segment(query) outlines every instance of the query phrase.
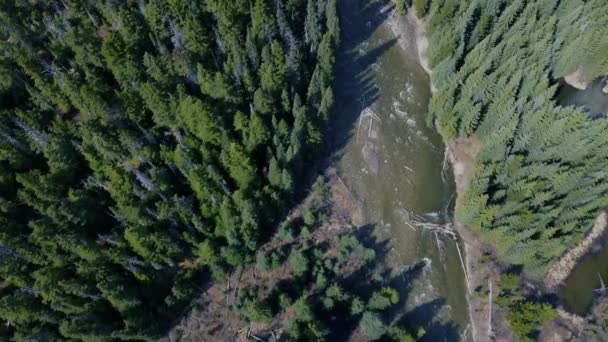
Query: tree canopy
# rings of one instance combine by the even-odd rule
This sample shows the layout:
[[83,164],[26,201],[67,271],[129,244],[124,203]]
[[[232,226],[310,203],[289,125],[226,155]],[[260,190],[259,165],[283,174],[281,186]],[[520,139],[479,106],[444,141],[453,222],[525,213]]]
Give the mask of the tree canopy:
[[[250,260],[261,241],[268,236],[289,205],[304,166],[319,148],[332,102],[334,52],[339,41],[336,0],[254,1],[250,2],[217,0],[195,1],[178,0],[112,1],[18,1],[0,1],[0,98],[0,226],[0,317],[9,327],[3,334],[14,340],[79,341],[156,340],[197,291],[195,284],[207,275],[222,277],[232,266]],[[251,311],[261,311],[252,303]]]
[[581,240],[600,211],[608,206],[607,157],[608,122],[604,117],[597,119],[580,108],[559,106],[555,97],[559,85],[557,79],[578,70],[586,81],[590,81],[608,73],[606,47],[608,32],[608,3],[602,0],[534,1],[479,1],[435,0],[430,2],[427,20],[430,33],[429,62],[433,69],[432,80],[437,90],[430,103],[429,122],[436,121],[446,143],[456,145],[464,138],[480,141],[481,149],[476,158],[473,175],[465,193],[460,194],[456,207],[456,217],[480,233],[482,238],[494,244],[503,260],[513,264],[524,265],[528,275],[537,277],[547,270],[548,265]]

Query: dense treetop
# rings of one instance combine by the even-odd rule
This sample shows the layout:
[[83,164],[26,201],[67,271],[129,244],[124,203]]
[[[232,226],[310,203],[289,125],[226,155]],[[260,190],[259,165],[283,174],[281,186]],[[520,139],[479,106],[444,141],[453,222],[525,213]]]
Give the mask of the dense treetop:
[[197,289],[192,283],[203,273],[221,277],[226,270],[250,257],[258,244],[269,235],[300,178],[300,170],[321,145],[324,128],[332,103],[334,52],[340,36],[335,0],[250,1],[214,0],[85,1],[79,0],[33,1],[0,1],[0,98],[0,256],[0,316],[9,326],[0,333],[15,340],[153,340],[158,337]]
[[477,157],[475,171],[467,191],[458,200],[456,214],[460,221],[473,227],[485,240],[493,243],[505,261],[526,266],[529,275],[540,276],[552,261],[581,240],[600,210],[608,206],[608,184],[606,174],[608,167],[608,122],[604,115],[598,118],[597,113],[589,114],[578,108],[560,106],[554,101],[559,78],[577,71],[587,83],[608,72],[608,3],[602,0],[484,1],[432,0],[427,8],[430,36],[429,61],[433,69],[432,81],[438,90],[431,100],[429,119],[438,121],[441,134],[449,144],[460,138],[471,138],[480,141],[481,151]]

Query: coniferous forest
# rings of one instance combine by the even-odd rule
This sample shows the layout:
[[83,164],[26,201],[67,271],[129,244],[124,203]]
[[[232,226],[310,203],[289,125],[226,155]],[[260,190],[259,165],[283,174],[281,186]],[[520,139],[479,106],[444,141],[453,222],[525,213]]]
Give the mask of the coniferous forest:
[[[0,341],[157,341],[173,328],[205,284],[230,279],[236,267],[253,267],[254,280],[234,292],[233,308],[250,324],[271,321],[285,311],[295,312],[284,335],[286,340],[316,341],[345,338],[345,326],[372,340],[412,341],[426,333],[392,317],[401,295],[381,279],[368,276],[376,253],[342,227],[314,232],[331,217],[328,190],[321,176],[300,213],[296,207],[307,190],[316,160],[322,152],[334,101],[334,70],[340,37],[338,0],[103,0],[0,0]],[[439,130],[447,146],[475,145],[474,168],[465,190],[456,201],[455,216],[494,248],[502,262],[523,267],[526,279],[540,279],[557,259],[583,239],[601,210],[608,208],[608,122],[605,115],[560,105],[556,96],[562,78],[569,76],[588,84],[608,74],[608,2],[604,0],[396,0],[394,12],[404,14],[411,11],[424,20],[429,40],[428,59],[434,91],[428,110],[428,122]],[[529,302],[521,290],[519,274],[504,274],[498,305],[508,306],[512,330],[523,338],[556,315],[551,304]],[[282,270],[285,279],[270,279]]]
[[195,284],[200,277],[222,278],[232,266],[241,264],[254,253],[259,243],[269,236],[287,207],[308,165],[322,145],[324,129],[332,104],[334,52],[340,38],[336,1],[293,0],[285,1],[180,0],[108,1],[55,0],[47,1],[8,0],[0,2],[0,89],[2,100],[0,114],[0,312],[3,336],[16,340],[156,340],[197,291]]
[[456,217],[479,232],[482,238],[495,246],[501,258],[511,264],[523,265],[528,275],[539,278],[551,263],[582,240],[600,211],[608,206],[608,123],[604,116],[586,112],[581,108],[559,106],[555,99],[560,79],[577,71],[583,81],[589,82],[608,73],[608,2],[602,0],[482,1],[434,0],[424,2],[430,34],[429,63],[433,70],[432,79],[437,91],[433,96],[429,108],[429,121],[437,121],[439,130],[447,144],[473,138],[481,146],[469,187],[457,202]]

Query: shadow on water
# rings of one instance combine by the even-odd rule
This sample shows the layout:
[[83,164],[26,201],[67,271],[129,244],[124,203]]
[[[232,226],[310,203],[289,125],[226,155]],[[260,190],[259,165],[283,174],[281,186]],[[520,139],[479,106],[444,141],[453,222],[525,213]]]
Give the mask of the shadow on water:
[[[426,260],[422,260],[402,270],[396,270],[392,268],[378,265],[386,265],[385,259],[391,246],[384,240],[378,240],[373,233],[375,227],[372,223],[358,229],[356,233],[357,237],[366,247],[374,249],[377,253],[377,257],[372,268],[362,268],[344,280],[344,283],[357,284],[351,289],[356,293],[360,294],[364,299],[379,289],[377,284],[373,285],[368,280],[371,276],[380,279],[384,286],[389,286],[399,291],[400,301],[383,314],[384,318],[392,326],[406,327],[413,331],[420,327],[424,328],[426,333],[420,341],[456,341],[460,339],[458,326],[452,322],[439,321],[436,318],[445,307],[446,301],[442,298],[433,299],[418,306],[411,310],[407,310],[406,303],[413,289],[413,282],[422,275],[428,265]],[[345,340],[351,337],[358,327],[357,321],[348,323],[336,319],[335,324],[339,324],[340,328],[334,330],[334,337],[338,340]]]
[[434,319],[444,307],[446,303],[445,299],[441,298],[436,298],[420,305],[412,310],[403,315],[399,322],[404,325],[415,327],[423,327],[427,333],[418,341],[458,341],[460,338],[459,329],[457,325],[452,322],[439,321]]
[[331,162],[339,158],[342,150],[348,142],[352,135],[352,127],[363,109],[368,107],[380,97],[380,91],[374,80],[371,68],[387,51],[397,43],[397,39],[389,39],[365,54],[360,54],[360,48],[386,20],[392,11],[392,7],[387,0],[383,0],[372,2],[357,0],[340,0],[339,5],[339,12],[341,23],[341,46],[337,55],[336,76],[336,99],[334,115],[330,121],[328,130],[327,151],[328,156],[333,156]]
[[[389,286],[399,291],[400,298],[399,302],[386,311],[382,313],[384,320],[392,325],[412,328],[423,327],[430,332],[434,331],[440,327],[427,323],[433,321],[434,313],[439,311],[444,302],[439,298],[434,312],[429,311],[431,307],[420,308],[410,313],[406,313],[406,302],[413,288],[413,281],[421,275],[427,265],[426,261],[421,261],[402,270],[398,271],[386,266],[386,258],[391,247],[387,240],[380,240],[373,234],[375,227],[373,223],[358,228],[355,233],[358,239],[365,247],[373,249],[376,253],[376,258],[372,264],[358,270],[342,281],[346,284],[354,284],[349,289],[363,298],[369,298],[374,292],[379,290],[378,281],[384,286]],[[334,317],[333,325],[332,338],[340,341],[347,340],[353,336],[358,327],[358,321],[349,320],[350,314],[346,311],[343,317]],[[452,336],[443,329],[436,336]],[[426,311],[426,315],[419,314],[421,310]],[[376,282],[370,282],[369,278],[375,278]]]

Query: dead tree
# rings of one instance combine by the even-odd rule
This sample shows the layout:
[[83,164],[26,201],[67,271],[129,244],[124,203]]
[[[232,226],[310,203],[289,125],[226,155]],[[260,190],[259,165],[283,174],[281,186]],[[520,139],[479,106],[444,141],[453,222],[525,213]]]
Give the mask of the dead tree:
[[420,216],[413,213],[408,213],[409,220],[414,226],[419,228],[428,230],[434,233],[442,234],[449,237],[455,241],[458,254],[460,261],[464,274],[467,285],[467,289],[469,294],[471,294],[471,290],[470,281],[466,267],[459,245],[458,236],[456,232],[455,232],[451,223],[439,224],[427,222]]

